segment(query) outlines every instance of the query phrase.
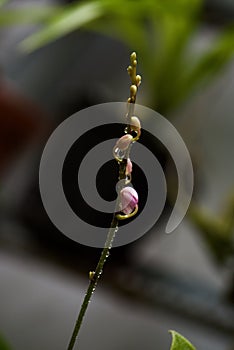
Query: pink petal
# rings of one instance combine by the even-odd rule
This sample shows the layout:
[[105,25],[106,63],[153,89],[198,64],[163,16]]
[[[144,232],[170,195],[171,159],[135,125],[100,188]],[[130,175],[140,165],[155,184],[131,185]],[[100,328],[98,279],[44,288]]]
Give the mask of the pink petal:
[[127,160],[126,170],[125,174],[128,175],[130,175],[132,171],[132,163],[129,157]]
[[120,201],[121,211],[122,211],[126,214],[130,214],[135,208],[138,202],[138,195],[136,191],[131,187],[129,187],[131,186],[123,188],[120,192]]
[[125,134],[127,135],[122,136],[117,142],[115,146],[115,148],[119,148],[122,151],[126,150],[129,146],[132,141],[133,137],[133,136],[129,134]]

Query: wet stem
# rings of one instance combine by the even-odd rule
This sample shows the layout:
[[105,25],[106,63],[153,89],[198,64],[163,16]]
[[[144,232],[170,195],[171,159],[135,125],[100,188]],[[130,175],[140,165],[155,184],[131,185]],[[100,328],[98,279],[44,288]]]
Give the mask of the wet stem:
[[101,277],[104,265],[110,253],[110,249],[112,248],[112,244],[115,237],[115,235],[118,229],[118,221],[116,218],[115,213],[107,236],[107,237],[104,248],[103,249],[98,263],[94,274],[90,279],[90,282],[88,287],[76,322],[67,350],[73,350],[83,319],[87,309],[88,305],[95,290],[99,279]]
[[[76,340],[86,312],[88,306],[92,296],[95,290],[99,280],[102,274],[104,266],[108,257],[109,257],[113,242],[116,234],[118,230],[118,220],[115,214],[119,211],[120,205],[120,199],[118,195],[115,207],[113,218],[108,232],[106,241],[99,260],[94,273],[91,272],[90,278],[90,282],[89,284],[79,312],[77,320],[74,327],[73,331],[67,350],[73,350]],[[126,162],[124,160],[119,166],[119,179],[125,179],[126,166]]]

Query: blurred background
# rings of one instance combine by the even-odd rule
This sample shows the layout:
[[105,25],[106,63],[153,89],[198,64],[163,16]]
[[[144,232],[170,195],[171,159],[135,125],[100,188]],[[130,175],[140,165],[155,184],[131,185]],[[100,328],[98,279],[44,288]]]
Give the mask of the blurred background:
[[170,343],[169,329],[176,329],[202,350],[234,350],[234,344],[234,144],[233,136],[234,128],[234,2],[230,0],[120,0],[72,1],[26,0],[8,1],[0,0],[0,7],[0,335],[0,349],[33,350],[65,349],[88,282],[88,271],[93,270],[100,255],[100,250],[83,246],[68,239],[53,226],[46,214],[40,198],[38,183],[39,163],[43,148],[50,134],[63,120],[79,110],[98,103],[127,100],[129,92],[129,78],[126,72],[132,50],[137,52],[139,65],[138,70],[143,79],[136,102],[152,108],[170,120],[180,133],[191,154],[195,175],[194,197],[187,215],[175,232],[169,236],[164,233],[166,220],[170,212],[176,184],[176,172],[166,151],[156,144],[158,158],[166,174],[169,187],[169,197],[162,217],[149,233],[137,241],[126,246],[113,249],[102,279],[90,305],[82,327],[77,349],[91,349],[169,349]]

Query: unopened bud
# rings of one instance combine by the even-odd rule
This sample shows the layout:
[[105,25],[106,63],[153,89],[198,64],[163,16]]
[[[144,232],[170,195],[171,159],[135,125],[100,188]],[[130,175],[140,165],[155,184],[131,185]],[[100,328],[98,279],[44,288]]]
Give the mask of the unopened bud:
[[125,151],[129,146],[133,139],[133,136],[129,134],[125,134],[127,135],[122,136],[117,142],[115,146],[115,147],[120,149],[121,151]]
[[139,131],[140,131],[141,127],[141,124],[139,119],[135,116],[131,117],[130,125],[132,130]]
[[137,86],[133,84],[133,85],[130,86],[130,92],[131,96],[136,96],[137,92]]
[[136,206],[138,203],[138,195],[134,188],[130,187],[124,187],[120,192],[120,203],[121,211],[125,214],[127,215],[132,213],[136,207]]
[[132,62],[133,61],[136,60],[136,52],[132,52],[131,57]]
[[130,175],[132,171],[132,163],[129,157],[127,160],[125,175],[126,173],[126,176]]

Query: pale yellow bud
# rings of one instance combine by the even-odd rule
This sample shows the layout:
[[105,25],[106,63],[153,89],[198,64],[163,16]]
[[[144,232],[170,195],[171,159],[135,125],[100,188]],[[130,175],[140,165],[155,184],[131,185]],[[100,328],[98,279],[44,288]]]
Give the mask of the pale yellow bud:
[[138,87],[141,83],[141,77],[142,76],[138,75],[136,77],[136,83]]
[[132,96],[136,96],[137,92],[137,86],[135,85],[131,85],[130,90],[131,97]]
[[136,60],[136,52],[132,52],[131,57],[132,62],[133,61]]
[[131,117],[130,125],[132,130],[134,130],[139,131],[141,128],[141,124],[139,119],[135,116]]

